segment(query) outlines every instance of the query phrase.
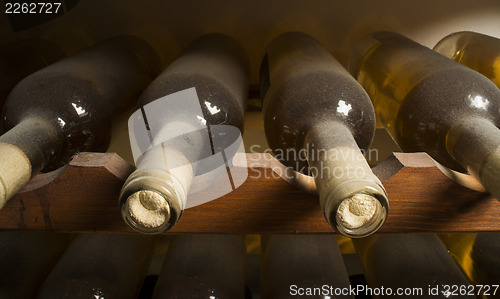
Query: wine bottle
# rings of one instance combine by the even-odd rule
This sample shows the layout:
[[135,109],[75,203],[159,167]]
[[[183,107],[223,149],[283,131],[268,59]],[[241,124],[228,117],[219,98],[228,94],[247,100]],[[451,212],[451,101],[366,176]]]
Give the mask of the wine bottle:
[[61,234],[49,232],[9,232],[5,231],[0,233],[0,242],[2,245],[0,249],[0,265],[2,268],[0,275],[0,298],[33,298],[46,277],[57,262],[71,240],[71,234]]
[[1,109],[9,93],[16,84],[24,78],[38,70],[51,64],[63,58],[65,55],[61,49],[50,42],[42,39],[34,38],[19,41],[9,44],[0,46],[0,109]]
[[[130,175],[122,188],[119,201],[123,218],[128,225],[141,233],[161,233],[171,228],[178,220],[187,203],[188,191],[192,194],[201,182],[194,183],[195,178],[211,171],[211,165],[201,167],[201,161],[219,152],[224,154],[226,146],[235,140],[231,136],[240,136],[243,126],[245,103],[248,87],[248,61],[243,49],[233,38],[220,34],[208,34],[196,40],[148,86],[141,96],[137,105],[140,109],[129,119],[130,140],[137,170]],[[233,129],[226,135],[225,128]]]
[[101,43],[51,65],[23,79],[12,91],[8,97],[4,107],[2,121],[5,132],[0,138],[0,206],[27,183],[31,176],[41,171],[49,171],[63,166],[78,151],[105,151],[110,138],[111,119],[135,102],[140,93],[153,78],[159,63],[156,54],[151,47],[142,40],[131,36],[120,36]]
[[38,298],[137,298],[148,268],[153,247],[153,238],[149,236],[126,234],[80,234],[73,241],[60,259],[39,290]]
[[[366,279],[368,283],[367,293],[375,298],[476,298],[474,289],[455,263],[443,244],[435,234],[377,234],[366,238],[353,240],[356,250],[364,269]],[[453,286],[465,288],[465,292],[454,291]]]
[[497,253],[500,252],[500,234],[495,231],[490,233],[458,233],[442,235],[440,237],[448,249],[450,253],[466,275],[472,284],[476,286],[476,293],[486,298],[494,298],[499,296],[500,292],[496,286],[500,281],[500,258]]
[[311,298],[354,298],[349,292],[350,284],[346,269],[335,236],[331,235],[270,235],[263,237],[262,247],[261,292],[261,298],[288,298],[297,296]]
[[433,50],[484,75],[500,87],[500,39],[490,36],[474,32],[457,32],[447,36],[437,43]]
[[379,179],[373,174],[360,149],[366,150],[373,139],[375,127],[375,115],[367,94],[340,64],[313,38],[302,33],[290,32],[278,36],[269,44],[261,66],[261,92],[263,100],[264,125],[267,140],[276,158],[286,166],[298,171],[306,173],[311,172],[314,176],[324,214],[329,224],[341,234],[352,237],[362,237],[375,232],[385,221],[388,209],[387,195]]
[[500,185],[498,180],[500,168],[500,131],[497,127],[500,123],[500,92],[492,82],[477,72],[447,58],[403,36],[388,32],[379,32],[370,35],[359,42],[350,60],[350,71],[355,76],[371,97],[378,116],[400,148],[407,152],[425,151],[440,164],[459,172],[468,172],[481,182],[486,189],[495,197],[500,198]]
[[201,235],[191,234],[189,235],[176,235],[170,244],[152,298],[235,298],[245,298],[245,272],[244,268],[246,251],[245,244],[245,239],[243,235]]

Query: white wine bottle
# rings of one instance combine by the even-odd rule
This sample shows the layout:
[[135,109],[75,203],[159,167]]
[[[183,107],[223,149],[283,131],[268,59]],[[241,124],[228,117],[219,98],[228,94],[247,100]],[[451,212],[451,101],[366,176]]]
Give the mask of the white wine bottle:
[[191,234],[175,236],[169,246],[162,269],[158,279],[152,299],[170,298],[194,298],[241,299],[245,298],[245,258],[246,254],[245,239],[244,235],[222,235]]
[[439,54],[399,34],[388,32],[377,32],[366,37],[358,43],[351,58],[349,67],[351,72],[366,90],[372,99],[377,115],[392,137],[404,152],[424,151],[441,164],[453,170],[473,175],[494,196],[500,200],[500,129],[500,91],[492,82],[479,73]]
[[[128,225],[142,233],[161,233],[171,228],[179,219],[184,209],[189,206],[188,198],[193,203],[192,195],[211,179],[212,166],[222,166],[224,174],[226,167],[217,162],[207,165],[202,163],[227,152],[226,148],[235,143],[243,129],[245,102],[248,92],[248,61],[243,48],[234,40],[228,36],[220,34],[208,34],[196,40],[149,85],[141,96],[137,105],[140,109],[136,111],[129,120],[129,128],[132,150],[137,168],[129,177],[122,187],[119,202],[123,218]],[[231,155],[225,155],[226,160],[231,160]],[[203,195],[208,197],[213,188]],[[195,181],[197,177],[202,177],[200,181]]]
[[434,48],[435,51],[476,71],[484,75],[500,87],[500,39],[490,36],[474,32],[470,32],[464,31],[451,34],[439,41]]
[[[261,276],[261,298],[275,299],[280,298],[295,298],[295,296],[306,298],[354,298],[349,292],[350,284],[348,276],[336,238],[332,235],[270,235],[263,236],[262,249]],[[343,294],[337,290],[344,290]]]
[[153,248],[153,237],[135,234],[94,234],[80,234],[73,241],[60,259],[39,290],[38,298],[118,298],[122,299],[131,298],[137,298],[148,268]]
[[386,193],[380,181],[372,172],[360,149],[367,150],[373,138],[375,127],[375,117],[373,107],[365,91],[333,57],[313,38],[303,33],[291,32],[276,37],[268,46],[261,67],[261,88],[266,138],[276,158],[286,166],[304,173],[310,173],[314,176],[320,199],[320,203],[328,223],[341,234],[352,237],[363,237],[376,231],[385,221],[388,211],[388,202]]
[[475,285],[477,294],[484,298],[497,298],[500,294],[500,289],[498,286],[500,282],[500,257],[498,254],[500,251],[500,234],[497,232],[489,233],[457,233],[442,235],[440,237],[448,249],[450,253],[466,275],[473,285]]
[[65,56],[64,52],[58,47],[50,42],[42,39],[34,38],[19,41],[9,44],[0,46],[0,109],[2,108],[6,98],[13,87],[20,81],[27,76],[42,68],[47,66],[61,59]]
[[0,207],[29,181],[30,177],[41,171],[50,171],[65,165],[75,153],[82,151],[106,151],[110,138],[112,117],[122,112],[136,101],[140,93],[155,76],[159,63],[156,53],[146,42],[134,36],[121,36],[103,42],[57,62],[23,79],[12,91],[9,95],[3,109],[2,124],[6,132],[0,138]]
[[0,273],[0,298],[34,298],[38,290],[70,242],[72,237],[72,234],[65,234],[49,232],[28,232],[24,231],[12,232],[4,231],[0,233],[0,266],[2,270]]
[[432,234],[377,234],[366,238],[353,240],[358,255],[363,266],[368,286],[367,293],[375,298],[476,298],[476,292],[449,254],[446,248],[436,235]]

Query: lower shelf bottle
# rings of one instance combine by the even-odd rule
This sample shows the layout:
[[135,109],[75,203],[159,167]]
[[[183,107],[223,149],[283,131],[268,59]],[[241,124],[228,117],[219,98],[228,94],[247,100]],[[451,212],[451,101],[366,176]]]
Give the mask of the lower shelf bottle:
[[[368,286],[368,293],[375,298],[476,298],[473,288],[455,263],[443,244],[435,234],[378,234],[366,238],[353,240],[357,252],[363,265]],[[467,292],[461,294],[459,289],[455,291],[454,286],[465,288]]]
[[143,282],[148,268],[153,247],[153,237],[133,234],[82,234],[77,236],[68,248],[43,284],[38,294],[38,298],[95,298],[99,299],[110,298],[136,298]]
[[349,292],[350,283],[338,244],[334,235],[270,235],[263,237],[262,247],[261,280],[261,298],[265,299],[286,298],[354,298]]
[[481,295],[481,298],[496,298],[500,297],[500,287],[497,286],[500,284],[500,233],[496,232],[490,233],[481,233],[451,234],[441,235],[440,237],[447,247],[451,254],[472,283],[476,288],[476,293]]
[[245,298],[245,283],[244,268],[246,251],[245,244],[245,239],[243,235],[204,235],[191,234],[175,236],[169,246],[162,269],[159,276],[153,296],[154,299],[172,298],[227,299],[236,299]]
[[29,298],[33,298],[42,283],[66,248],[71,239],[71,235],[67,234],[60,234],[49,232],[0,232],[0,267],[2,270],[0,273],[0,298],[14,298],[18,299]]

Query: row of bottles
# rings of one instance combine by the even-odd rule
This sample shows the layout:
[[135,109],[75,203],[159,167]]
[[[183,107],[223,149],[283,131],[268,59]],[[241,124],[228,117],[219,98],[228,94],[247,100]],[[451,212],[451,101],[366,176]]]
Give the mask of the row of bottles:
[[[118,198],[124,221],[140,233],[152,234],[167,231],[175,224],[198,192],[206,196],[231,168],[231,161],[241,142],[248,82],[248,60],[243,48],[229,36],[211,33],[196,40],[162,72],[157,53],[143,40],[130,36],[115,37],[52,64],[26,77],[11,91],[3,108],[2,125],[5,132],[0,138],[0,200],[2,205],[26,184],[33,175],[63,167],[77,151],[106,151],[110,137],[112,118],[136,104],[136,111],[129,120],[130,139],[137,169],[126,181]],[[404,151],[425,151],[441,164],[453,170],[471,174],[495,197],[500,198],[497,172],[500,168],[500,134],[498,129],[500,92],[494,83],[479,73],[398,34],[387,32],[373,33],[358,43],[351,58],[348,72],[313,37],[296,32],[281,34],[269,44],[261,65],[261,90],[266,138],[277,159],[286,166],[314,177],[325,218],[337,232],[350,237],[366,237],[382,226],[389,212],[389,201],[380,180],[373,174],[363,155],[373,140],[376,116],[381,120],[393,138]],[[491,50],[496,40],[471,33],[463,33],[446,38],[436,46],[437,50],[462,63],[477,65],[470,56],[478,57],[475,44],[491,43]],[[490,68],[479,66],[475,68],[495,80],[498,53],[500,49],[490,51]]]
[[[260,243],[260,265],[253,268],[259,281],[257,285],[249,284],[248,257],[244,235],[176,235],[165,239],[137,234],[68,234],[40,232],[1,232],[0,237],[4,245],[0,251],[0,263],[3,267],[0,293],[2,298],[239,298],[468,298],[498,298],[500,263],[496,253],[500,245],[499,233],[457,234],[438,236],[433,234],[377,234],[364,238],[352,239],[357,257],[349,253],[342,254],[335,235],[262,235]],[[361,265],[362,270],[353,270],[352,256]],[[367,281],[354,279],[361,274]],[[154,283],[145,284],[151,276]]]

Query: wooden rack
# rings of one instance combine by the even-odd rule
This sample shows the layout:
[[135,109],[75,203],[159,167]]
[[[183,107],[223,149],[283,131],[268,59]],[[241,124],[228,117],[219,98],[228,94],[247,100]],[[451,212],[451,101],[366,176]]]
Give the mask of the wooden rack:
[[[132,166],[113,153],[81,153],[75,157],[67,167],[54,172],[36,176],[23,190],[10,200],[0,212],[0,228],[10,230],[47,230],[77,232],[129,232],[133,231],[122,221],[118,208],[118,194],[125,179],[133,170]],[[236,167],[248,171],[248,178],[242,185],[231,193],[210,202],[185,210],[180,220],[170,232],[178,233],[333,233],[322,214],[317,195],[313,193],[314,185],[312,178],[301,175],[292,178],[282,175],[286,169],[268,154],[245,154],[247,165],[235,159]],[[379,232],[449,232],[500,231],[500,203],[487,194],[465,188],[451,180],[440,171],[430,157],[421,153],[406,154],[395,153],[373,170],[386,187],[390,202],[389,217]],[[291,183],[300,185],[303,190],[293,187]]]

